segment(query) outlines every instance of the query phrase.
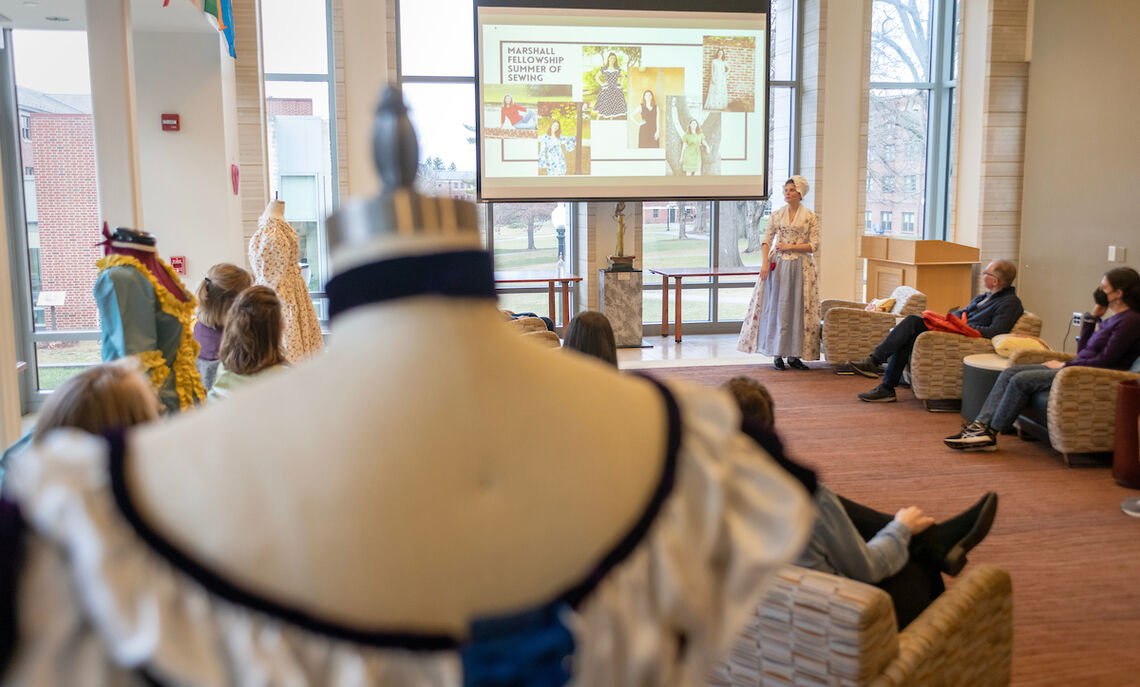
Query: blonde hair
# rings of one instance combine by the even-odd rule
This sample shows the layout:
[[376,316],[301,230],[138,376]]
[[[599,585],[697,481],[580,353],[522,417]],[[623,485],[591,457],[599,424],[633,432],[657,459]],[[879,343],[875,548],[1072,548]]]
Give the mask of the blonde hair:
[[102,434],[110,430],[121,429],[152,421],[159,417],[159,402],[148,381],[139,371],[137,362],[133,357],[91,367],[63,382],[50,396],[41,408],[34,431],[33,442],[40,443],[49,431],[71,426],[93,434]]
[[281,350],[282,319],[280,301],[272,289],[265,286],[255,286],[241,291],[229,310],[219,349],[219,359],[226,370],[243,375],[250,375],[284,362]]
[[217,329],[224,327],[226,315],[238,294],[252,285],[253,280],[249,272],[242,268],[229,263],[220,263],[211,267],[195,294],[198,301],[197,315],[198,321],[206,327]]

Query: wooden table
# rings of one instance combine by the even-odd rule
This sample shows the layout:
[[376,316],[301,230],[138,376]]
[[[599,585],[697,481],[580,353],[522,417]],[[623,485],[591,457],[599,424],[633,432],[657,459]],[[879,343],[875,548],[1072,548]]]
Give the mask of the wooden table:
[[657,274],[662,277],[662,336],[668,336],[668,302],[669,278],[675,279],[674,337],[676,342],[682,342],[682,278],[690,277],[758,276],[761,267],[741,266],[743,267],[694,268],[648,268],[649,273]]
[[562,313],[563,317],[562,326],[565,327],[568,323],[570,318],[569,303],[569,283],[581,281],[582,277],[571,274],[560,274],[555,271],[531,270],[524,270],[520,271],[496,271],[494,277],[495,284],[530,283],[547,283],[548,289],[549,318],[557,324],[555,290],[555,283],[561,283]]

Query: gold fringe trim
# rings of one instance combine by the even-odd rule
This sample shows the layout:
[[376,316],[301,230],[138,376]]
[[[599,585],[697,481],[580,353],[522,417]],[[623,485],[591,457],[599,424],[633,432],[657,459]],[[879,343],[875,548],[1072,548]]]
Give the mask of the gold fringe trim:
[[[182,326],[180,344],[171,367],[175,376],[175,386],[181,410],[186,410],[205,400],[206,392],[196,367],[196,361],[200,348],[193,336],[191,320],[197,304],[194,297],[186,291],[175,271],[160,258],[156,258],[159,264],[183,291],[187,298],[186,302],[181,301],[173,294],[136,258],[119,254],[112,254],[99,259],[96,264],[99,271],[116,266],[132,266],[146,277],[156,291],[163,312],[178,319]],[[144,357],[159,351],[142,353],[140,357],[145,367],[149,361]],[[151,372],[152,382],[158,378],[158,372]],[[168,372],[156,384],[165,382]]]
[[157,394],[169,376],[171,370],[167,366],[160,350],[153,350],[135,354],[135,356],[139,361],[140,367],[140,371],[148,377],[155,392]]

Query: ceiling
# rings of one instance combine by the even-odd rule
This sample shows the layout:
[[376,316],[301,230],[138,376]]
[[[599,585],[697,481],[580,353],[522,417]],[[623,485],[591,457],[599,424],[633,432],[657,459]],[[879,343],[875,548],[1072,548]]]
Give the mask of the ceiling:
[[[84,0],[0,0],[0,13],[10,21],[0,21],[5,28],[27,29],[84,30],[86,25]],[[196,33],[217,31],[201,10],[200,3],[193,0],[170,0],[168,7],[163,7],[163,0],[131,0],[132,21],[135,31],[191,32]],[[63,17],[69,21],[49,21],[46,17]]]

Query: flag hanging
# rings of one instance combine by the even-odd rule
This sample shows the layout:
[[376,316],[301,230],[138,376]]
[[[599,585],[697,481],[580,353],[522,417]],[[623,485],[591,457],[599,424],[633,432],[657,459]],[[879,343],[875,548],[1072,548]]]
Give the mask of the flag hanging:
[[233,23],[232,0],[205,0],[203,4],[203,11],[215,17],[220,31],[222,31],[227,41],[230,56],[236,59],[235,42],[235,37]]

